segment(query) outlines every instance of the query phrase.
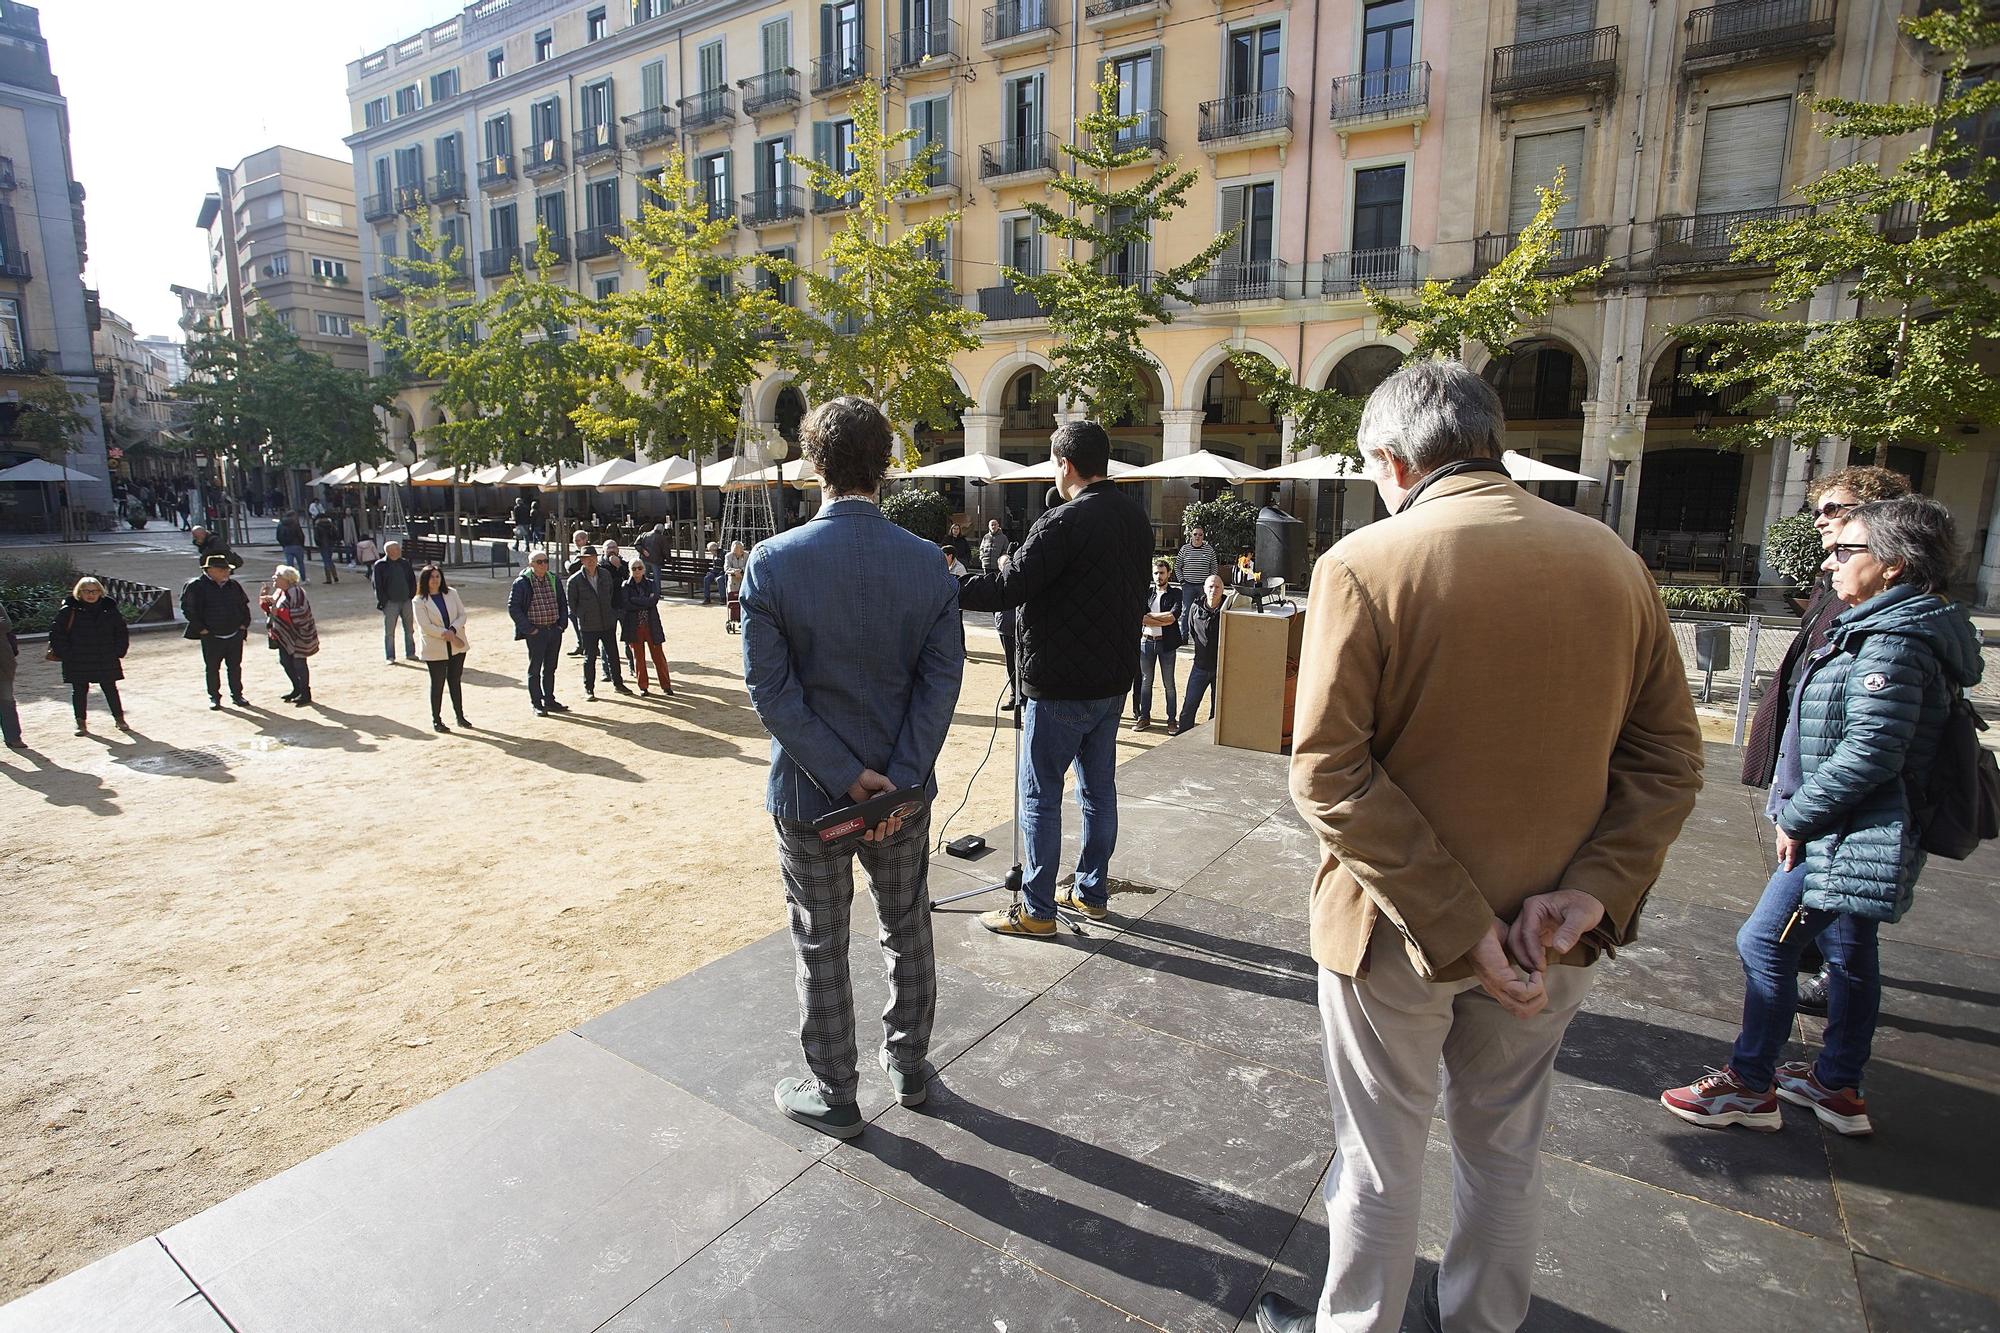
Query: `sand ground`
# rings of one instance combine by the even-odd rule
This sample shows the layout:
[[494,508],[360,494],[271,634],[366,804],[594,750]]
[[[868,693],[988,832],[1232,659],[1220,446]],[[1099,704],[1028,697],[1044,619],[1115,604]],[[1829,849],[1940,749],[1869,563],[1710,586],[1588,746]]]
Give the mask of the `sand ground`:
[[[383,663],[373,595],[357,574],[328,587],[309,582],[325,645],[313,664],[315,707],[291,709],[276,657],[254,640],[245,657],[249,710],[208,711],[196,648],[173,632],[134,635],[123,690],[134,735],[120,735],[96,700],[91,736],[75,737],[59,669],[25,645],[18,692],[31,753],[0,752],[0,941],[7,1058],[0,1074],[0,1297],[3,1301],[169,1225],[782,924],[782,899],[761,788],[768,745],[741,684],[740,640],[724,633],[722,611],[672,596],[662,607],[676,698],[582,700],[580,659],[565,658],[559,691],[574,713],[540,720],[530,712],[504,607],[505,582],[473,569],[457,584],[471,608],[466,710],[475,730],[433,734],[422,666]],[[962,696],[939,768],[939,823],[973,784],[950,835],[985,830],[1010,815],[1008,737],[973,782],[1005,679],[996,637],[974,628]],[[191,571],[181,534],[147,532],[92,546],[86,569],[174,586]],[[250,590],[277,560],[272,547],[247,548]],[[1125,731],[1122,758],[1163,738]]]

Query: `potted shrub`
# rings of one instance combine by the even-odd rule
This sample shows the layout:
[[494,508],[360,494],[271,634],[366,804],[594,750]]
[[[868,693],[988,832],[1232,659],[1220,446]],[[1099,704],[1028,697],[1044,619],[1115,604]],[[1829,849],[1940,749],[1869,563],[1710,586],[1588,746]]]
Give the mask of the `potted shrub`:
[[1788,599],[1797,610],[1802,612],[1812,584],[1825,557],[1820,537],[1811,515],[1802,513],[1782,518],[1768,528],[1765,535],[1764,555],[1768,564],[1787,579],[1792,586]]
[[880,505],[883,515],[912,533],[929,541],[941,544],[948,539],[951,516],[950,504],[941,493],[927,489],[908,488],[897,490],[883,497]]

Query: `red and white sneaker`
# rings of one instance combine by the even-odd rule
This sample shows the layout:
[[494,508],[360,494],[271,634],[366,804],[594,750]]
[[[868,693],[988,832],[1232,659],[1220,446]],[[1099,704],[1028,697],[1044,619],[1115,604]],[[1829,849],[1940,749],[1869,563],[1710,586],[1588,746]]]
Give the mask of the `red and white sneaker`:
[[1790,1062],[1777,1066],[1775,1095],[1790,1103],[1811,1109],[1823,1124],[1843,1135],[1864,1136],[1872,1133],[1872,1124],[1867,1114],[1866,1103],[1858,1088],[1839,1090],[1828,1089],[1818,1080],[1812,1064],[1806,1062]]
[[1687,1122],[1707,1127],[1738,1125],[1765,1132],[1773,1132],[1783,1127],[1775,1090],[1754,1091],[1742,1083],[1732,1069],[1726,1068],[1710,1072],[1690,1085],[1666,1090],[1660,1096],[1661,1103],[1673,1114]]

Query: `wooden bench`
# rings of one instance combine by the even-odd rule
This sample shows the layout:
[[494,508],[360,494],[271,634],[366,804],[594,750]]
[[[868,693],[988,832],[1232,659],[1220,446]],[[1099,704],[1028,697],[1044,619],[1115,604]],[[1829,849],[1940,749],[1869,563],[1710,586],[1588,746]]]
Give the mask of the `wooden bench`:
[[442,568],[448,563],[448,542],[440,538],[418,537],[409,539],[405,544],[405,554],[418,569],[429,563],[435,563]]
[[702,557],[673,554],[663,558],[657,571],[659,581],[662,585],[671,582],[680,584],[697,591],[708,571],[709,561]]

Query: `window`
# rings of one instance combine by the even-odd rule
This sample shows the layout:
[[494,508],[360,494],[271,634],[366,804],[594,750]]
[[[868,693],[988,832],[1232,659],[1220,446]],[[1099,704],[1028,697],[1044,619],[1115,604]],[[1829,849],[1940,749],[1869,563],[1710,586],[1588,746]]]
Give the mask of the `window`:
[[555,52],[554,47],[553,33],[551,29],[543,29],[534,35],[533,41],[534,63],[543,63],[552,58]]
[[667,202],[660,186],[664,173],[664,167],[656,167],[639,172],[636,198],[639,209],[647,206],[662,207]]
[[343,207],[337,202],[320,199],[310,196],[305,196],[303,202],[305,218],[308,224],[331,227],[341,227],[345,225],[345,216]]
[[724,86],[724,56],[723,43],[719,40],[702,44],[697,50],[699,90],[703,92],[711,92]]
[[635,9],[634,22],[641,22],[663,16],[671,6],[671,0],[635,0]]
[[559,240],[567,236],[566,206],[566,196],[559,191],[537,196],[535,200],[535,216],[538,227],[545,227],[553,240]]
[[376,157],[373,164],[374,193],[386,199],[392,188],[389,157]]
[[414,189],[422,185],[424,176],[422,150],[421,146],[411,146],[395,150],[396,170],[396,183],[399,189]]
[[459,260],[462,268],[465,247],[464,233],[467,222],[461,215],[445,215],[439,222],[437,256],[441,260]]
[[447,100],[457,95],[460,89],[458,68],[454,67],[433,74],[430,79],[430,99],[433,104]]
[[273,195],[266,199],[264,205],[264,216],[267,221],[281,220],[285,216],[283,195]]
[[550,150],[545,156],[552,157],[554,148],[559,142],[562,135],[560,105],[556,98],[549,98],[531,105],[531,143]]
[[1590,31],[1593,27],[1595,18],[1595,0],[1520,0],[1517,10],[1514,41],[1523,43]]
[[759,32],[763,72],[769,73],[781,71],[790,67],[790,31],[789,18],[780,18],[761,25]]
[[11,368],[20,366],[27,360],[20,311],[20,303],[16,298],[0,299],[0,366]]
[[602,301],[616,294],[619,289],[619,282],[617,276],[612,276],[595,278],[594,289],[595,300]]
[[[1988,103],[1979,113],[1949,122],[1948,128],[1956,134],[1960,147],[1970,149],[1970,155],[1949,168],[1950,174],[1961,179],[1979,162],[2000,158],[2000,104]],[[1963,87],[1967,91],[2000,78],[2000,68],[1989,66],[1968,70],[1964,76]],[[2000,189],[2000,181],[1991,188]]]
[[1274,253],[1275,231],[1275,182],[1260,182],[1225,187],[1222,196],[1222,210],[1219,233],[1241,227],[1235,240],[1224,253],[1220,262],[1226,265],[1240,265],[1253,276],[1269,265]]
[[1230,96],[1245,97],[1284,88],[1280,43],[1281,25],[1274,23],[1231,32],[1228,41],[1227,92]]
[[597,42],[608,36],[608,24],[606,10],[600,7],[588,12],[586,16],[585,33],[587,42]]
[[323,336],[352,337],[351,317],[347,315],[319,312],[316,314],[317,332]]
[[[790,306],[793,302],[792,282],[782,276],[770,266],[757,265],[757,288],[769,293],[782,304]],[[794,260],[795,250],[791,245],[764,250],[761,254],[765,258],[788,262]]]
[[395,91],[395,109],[398,116],[410,115],[421,109],[423,105],[421,91],[418,85],[412,84]]
[[1414,0],[1371,0],[1363,8],[1362,73],[1376,73],[1409,66],[1414,60]]
[[486,121],[483,128],[484,146],[488,159],[504,158],[513,152],[511,134],[511,113],[503,113]]
[[1706,114],[1695,214],[1721,214],[1775,207],[1782,189],[1791,111],[1790,100],[1781,98],[1731,106],[1711,107]]
[[612,226],[619,222],[618,183],[615,177],[590,182],[585,188],[584,202],[587,227],[594,229]]
[[863,56],[863,18],[861,0],[839,0],[821,7],[822,41],[822,56],[827,58],[840,77],[848,78],[861,72]]
[[731,154],[727,149],[701,158],[698,164],[698,174],[709,216],[713,218],[728,216],[731,211]]
[[652,111],[664,108],[666,104],[666,84],[663,61],[655,60],[641,67],[641,96],[642,110]]
[[[814,158],[835,171],[845,174],[855,170],[854,148],[855,126],[851,118],[837,121],[820,123],[814,126]],[[857,197],[852,194],[845,197],[850,205],[857,201]]]
[[281,325],[289,330],[294,328],[294,311],[289,309],[280,309],[271,312]]
[[506,55],[504,48],[494,48],[487,53],[487,68],[489,81],[498,81],[507,75]]
[[1580,128],[1515,138],[1507,229],[1517,233],[1532,220],[1539,206],[1539,189],[1549,187],[1559,167],[1565,172],[1565,200],[1554,219],[1556,227],[1577,226],[1577,201],[1584,191],[1583,165],[1584,131]]
[[281,251],[266,258],[262,265],[262,276],[269,278],[284,277],[289,275],[289,253]]
[[367,102],[364,107],[364,126],[370,128],[383,124],[389,117],[389,105],[387,97],[377,97]]
[[792,149],[791,136],[782,136],[758,142],[753,149],[753,168],[754,188],[759,191],[770,192],[780,191],[789,186],[791,169],[789,159]]
[[909,127],[917,132],[917,138],[909,143],[907,150],[912,160],[926,148],[936,144],[938,151],[933,155],[927,183],[934,188],[947,184],[948,168],[945,156],[950,146],[950,96],[946,96],[910,101],[908,108]]
[[1003,112],[1005,133],[1017,145],[1016,152],[1028,152],[1031,145],[1036,153],[1044,127],[1044,76],[1038,73],[1008,81],[1003,94]]
[[493,207],[488,213],[488,235],[493,249],[500,250],[513,250],[519,247],[519,234],[516,205],[510,202]]
[[1001,250],[1002,263],[1024,274],[1035,275],[1041,273],[1041,248],[1038,224],[1032,216],[1023,214],[1002,219]]
[[614,117],[613,81],[608,78],[586,85],[581,91],[580,100],[581,128],[588,130],[610,124]]
[[[1403,244],[1404,202],[1406,167],[1402,164],[1355,171],[1353,179],[1353,211],[1351,249],[1359,251],[1394,250]],[[1379,282],[1383,279],[1378,275],[1369,280]],[[1390,273],[1395,268],[1391,256]]]
[[1121,57],[1109,62],[1118,83],[1116,110],[1120,116],[1140,116],[1139,124],[1117,135],[1117,147],[1126,148],[1141,143],[1157,141],[1160,132],[1154,118],[1159,96],[1159,52],[1145,51]]
[[310,258],[312,275],[316,279],[346,281],[347,275],[345,260],[315,255]]

